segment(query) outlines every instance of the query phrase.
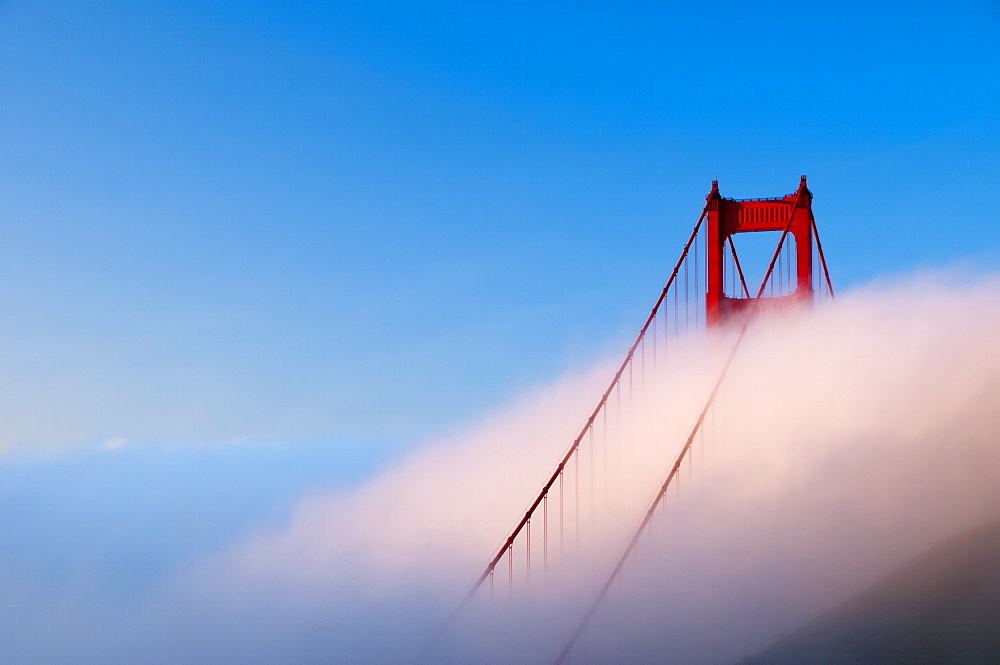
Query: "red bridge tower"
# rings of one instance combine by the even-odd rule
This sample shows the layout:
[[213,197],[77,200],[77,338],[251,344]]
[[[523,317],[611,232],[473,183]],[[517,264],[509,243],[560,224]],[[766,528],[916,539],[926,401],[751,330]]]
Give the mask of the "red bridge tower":
[[[780,198],[760,199],[728,199],[720,196],[717,180],[713,181],[711,192],[707,195],[707,266],[706,325],[713,327],[743,312],[753,303],[755,294],[745,292],[746,297],[730,297],[724,293],[727,242],[733,253],[735,269],[740,270],[731,236],[739,233],[769,231],[787,231],[782,251],[794,254],[795,284],[787,293],[775,296],[761,296],[757,311],[782,309],[795,303],[812,303],[814,296],[812,283],[813,275],[812,252],[814,225],[811,208],[812,195],[806,185],[806,177],[802,175],[798,191]],[[794,248],[789,247],[791,238],[794,238]]]

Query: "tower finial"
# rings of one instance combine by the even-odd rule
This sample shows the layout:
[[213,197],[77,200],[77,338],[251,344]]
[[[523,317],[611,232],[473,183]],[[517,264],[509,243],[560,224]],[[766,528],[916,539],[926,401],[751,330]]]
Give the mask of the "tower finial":
[[710,200],[714,197],[719,197],[718,183],[718,179],[712,179],[712,187],[710,193],[706,196],[706,200]]

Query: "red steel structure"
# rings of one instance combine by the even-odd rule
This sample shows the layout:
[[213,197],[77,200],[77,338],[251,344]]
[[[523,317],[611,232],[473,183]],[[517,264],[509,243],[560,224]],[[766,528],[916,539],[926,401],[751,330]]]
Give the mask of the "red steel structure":
[[[629,400],[643,384],[646,373],[663,366],[678,339],[696,330],[727,325],[735,333],[726,359],[678,451],[607,578],[581,616],[553,663],[560,665],[569,661],[596,613],[634,555],[641,537],[650,527],[669,487],[679,486],[683,461],[691,462],[691,449],[704,444],[704,429],[731,364],[750,325],[763,314],[799,305],[810,305],[826,293],[832,300],[833,291],[812,211],[812,196],[802,175],[798,189],[785,197],[765,199],[730,199],[722,197],[714,180],[704,207],[665,284],[619,367],[584,425],[550,473],[449,618],[418,658],[418,663],[443,662],[437,650],[461,614],[474,604],[478,595],[485,595],[490,609],[494,604],[494,587],[505,590],[510,603],[516,575],[527,591],[531,589],[533,570],[545,589],[552,547],[554,565],[580,536],[580,516],[594,513],[592,492],[588,509],[580,500],[581,481],[594,484],[594,461],[602,457],[607,464],[609,446],[608,423],[622,422],[622,400]],[[747,286],[732,237],[740,233],[774,231],[781,232],[761,280]],[[499,630],[515,629],[496,643],[517,644],[517,623],[498,621]],[[814,274],[813,246],[823,275]],[[482,616],[476,620],[480,627],[491,623]],[[733,296],[724,292],[728,279]]]
[[[814,225],[811,206],[812,196],[806,185],[806,177],[802,176],[797,191],[780,198],[754,199],[732,199],[721,197],[717,180],[713,180],[712,188],[706,199],[707,253],[706,298],[705,323],[709,328],[739,318],[752,306],[759,312],[783,308],[794,303],[811,303],[814,297],[812,255],[813,251]],[[723,291],[726,280],[726,245],[730,247],[734,256],[733,268],[741,272],[731,237],[736,234],[763,231],[785,232],[794,239],[795,288],[785,295],[752,297],[748,292],[744,298],[727,296]]]

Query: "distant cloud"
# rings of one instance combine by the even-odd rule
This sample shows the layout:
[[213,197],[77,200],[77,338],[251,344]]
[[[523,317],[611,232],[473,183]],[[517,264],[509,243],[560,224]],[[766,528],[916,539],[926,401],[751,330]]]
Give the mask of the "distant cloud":
[[101,446],[102,449],[107,450],[118,450],[126,446],[128,442],[124,437],[116,437],[105,440]]

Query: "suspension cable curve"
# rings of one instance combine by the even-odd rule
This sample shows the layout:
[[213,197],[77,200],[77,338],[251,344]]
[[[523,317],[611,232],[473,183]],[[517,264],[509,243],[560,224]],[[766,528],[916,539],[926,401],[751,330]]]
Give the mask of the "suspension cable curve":
[[[589,623],[590,619],[608,593],[637,544],[641,535],[652,518],[655,511],[679,469],[709,411],[745,336],[771,275],[794,218],[794,214],[789,216],[789,221],[782,233],[765,275],[743,322],[725,363],[691,431],[667,475],[629,542],[603,586],[554,662],[554,665],[562,665],[578,639]],[[800,190],[796,199],[795,208],[799,206],[804,190]]]
[[535,511],[561,475],[569,461],[578,450],[581,442],[607,403],[608,399],[631,362],[636,351],[674,283],[707,214],[709,204],[706,203],[668,279],[639,332],[626,354],[615,375],[581,430],[557,465],[545,484],[475,582],[464,596],[442,627],[431,639],[416,660],[417,664],[423,662],[437,643],[447,632],[457,617],[473,598],[480,587],[490,577],[497,565],[508,551]]

